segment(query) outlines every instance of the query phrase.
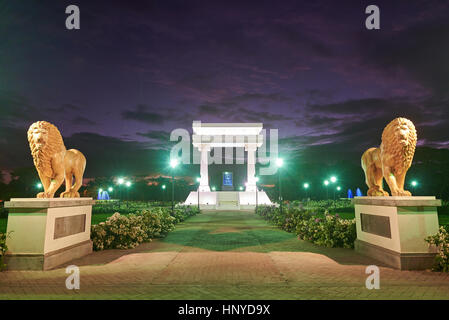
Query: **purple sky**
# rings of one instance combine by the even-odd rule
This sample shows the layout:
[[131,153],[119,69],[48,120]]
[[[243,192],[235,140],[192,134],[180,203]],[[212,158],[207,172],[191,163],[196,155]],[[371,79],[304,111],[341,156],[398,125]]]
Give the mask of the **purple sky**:
[[[449,3],[445,1],[186,1],[18,1],[6,0],[0,6],[0,168],[5,169],[32,165],[25,134],[30,123],[39,120],[51,121],[62,131],[68,148],[80,148],[99,168],[101,163],[116,163],[109,170],[119,166],[120,161],[128,160],[134,168],[148,166],[143,159],[155,159],[150,153],[167,147],[168,132],[176,128],[191,129],[192,121],[215,122],[263,122],[265,128],[278,128],[283,151],[315,149],[327,152],[361,154],[366,148],[379,145],[382,128],[397,115],[407,117],[416,124],[420,145],[449,149],[449,110],[448,106],[449,72]],[[81,31],[65,30],[65,6],[76,3],[81,9]],[[365,7],[370,4],[379,5],[381,13],[381,30],[365,30]]]

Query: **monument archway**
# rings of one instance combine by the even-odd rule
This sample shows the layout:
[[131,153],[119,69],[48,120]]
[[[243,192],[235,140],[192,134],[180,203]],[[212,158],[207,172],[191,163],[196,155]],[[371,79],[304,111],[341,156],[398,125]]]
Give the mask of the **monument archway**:
[[[263,123],[203,123],[200,121],[194,121],[192,126],[193,130],[192,145],[200,151],[200,183],[197,191],[192,191],[184,203],[192,206],[200,204],[201,208],[212,209],[249,209],[253,208],[258,204],[271,204],[270,200],[264,191],[258,190],[256,179],[256,168],[255,170],[257,148],[261,147],[263,143],[263,135],[261,134],[263,127]],[[247,177],[244,191],[215,191],[210,189],[208,168],[209,162],[209,152],[215,147],[224,148],[243,148],[247,155]]]

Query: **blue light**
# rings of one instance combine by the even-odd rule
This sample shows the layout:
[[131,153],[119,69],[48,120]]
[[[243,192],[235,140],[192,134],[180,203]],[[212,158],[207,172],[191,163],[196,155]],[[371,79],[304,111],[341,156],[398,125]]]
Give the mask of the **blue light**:
[[350,199],[354,197],[351,189],[348,189],[347,193],[347,197]]

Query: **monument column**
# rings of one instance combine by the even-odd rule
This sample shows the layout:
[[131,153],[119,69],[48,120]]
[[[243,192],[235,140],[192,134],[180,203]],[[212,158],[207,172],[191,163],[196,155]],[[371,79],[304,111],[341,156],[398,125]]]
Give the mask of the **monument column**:
[[256,145],[253,145],[249,144],[245,146],[245,151],[249,152],[248,153],[247,158],[248,163],[247,166],[247,180],[246,191],[256,191],[256,179],[255,174],[256,172],[255,167],[256,161],[255,157],[255,153],[257,149]]
[[200,184],[199,191],[202,192],[210,192],[208,173],[208,153],[211,149],[210,145],[204,145],[204,144],[199,147],[199,151],[201,151],[200,172]]

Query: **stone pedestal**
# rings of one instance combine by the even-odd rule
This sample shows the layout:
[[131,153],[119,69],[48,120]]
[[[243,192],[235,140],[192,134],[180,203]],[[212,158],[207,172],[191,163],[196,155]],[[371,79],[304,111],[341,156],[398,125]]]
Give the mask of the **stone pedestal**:
[[441,201],[431,197],[422,197],[414,196],[412,197],[355,197],[354,199],[357,233],[357,239],[355,243],[355,250],[363,254],[367,255],[392,267],[403,270],[418,270],[432,268],[437,248],[429,248],[429,244],[423,240],[427,237],[438,233],[439,226],[437,212],[437,207],[441,205]]
[[[200,209],[211,210],[253,210],[256,206],[256,200],[258,205],[272,205],[272,203],[267,195],[264,191],[259,191],[256,196],[256,192],[249,192],[243,191],[239,192],[223,191],[219,191],[215,192],[200,192],[199,199],[200,205]],[[198,192],[192,191],[184,203],[186,205],[198,205]]]
[[90,236],[92,205],[96,202],[90,198],[60,198],[48,199],[14,198],[4,204],[9,210],[7,232],[13,231],[7,241],[8,251],[6,257],[7,270],[48,270],[92,252],[92,243]]

